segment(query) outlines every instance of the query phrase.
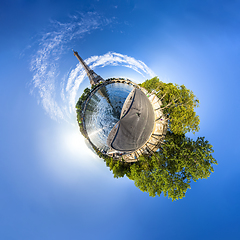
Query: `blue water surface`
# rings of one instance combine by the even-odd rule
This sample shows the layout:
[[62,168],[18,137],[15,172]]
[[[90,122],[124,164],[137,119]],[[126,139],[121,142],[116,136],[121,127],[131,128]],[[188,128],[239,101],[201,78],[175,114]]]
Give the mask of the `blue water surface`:
[[110,149],[107,145],[107,139],[110,132],[114,125],[119,121],[122,107],[127,97],[134,87],[125,83],[118,83],[114,82],[116,83],[111,83],[102,87],[92,96],[87,105],[85,113],[85,124],[88,135],[91,142],[98,148],[107,152]]

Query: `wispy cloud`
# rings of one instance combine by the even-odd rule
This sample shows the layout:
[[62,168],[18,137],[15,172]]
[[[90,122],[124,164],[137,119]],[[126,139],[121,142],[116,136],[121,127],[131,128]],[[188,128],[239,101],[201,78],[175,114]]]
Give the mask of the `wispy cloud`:
[[64,112],[55,99],[56,91],[56,86],[60,70],[59,69],[58,61],[61,56],[68,49],[68,43],[76,38],[82,38],[85,34],[108,24],[112,21],[102,17],[96,13],[88,13],[83,15],[79,13],[71,18],[69,22],[65,23],[62,23],[58,21],[51,21],[51,30],[43,34],[39,42],[39,47],[37,51],[32,58],[31,63],[31,70],[33,73],[32,86],[33,86],[32,90],[37,89],[44,109],[50,114],[51,118],[55,119],[60,118],[64,118]]
[[[111,19],[107,19],[95,13],[89,13],[84,15],[82,14],[75,15],[71,17],[69,22],[63,23],[56,21],[52,21],[51,30],[44,33],[39,41],[39,46],[37,51],[32,58],[31,63],[31,71],[33,72],[32,85],[32,92],[37,91],[39,95],[42,106],[52,119],[56,120],[61,119],[68,120],[75,111],[76,96],[80,86],[86,75],[81,65],[77,64],[75,68],[66,73],[61,72],[59,65],[59,60],[64,53],[69,50],[69,45],[75,39],[83,38],[86,33],[90,33],[94,30],[107,25],[111,22]],[[114,66],[123,66],[134,70],[143,76],[154,76],[154,73],[143,62],[128,56],[113,52],[109,52],[100,56],[93,56],[85,60],[88,65],[93,69],[97,67]],[[60,75],[64,75],[64,77],[60,77]]]

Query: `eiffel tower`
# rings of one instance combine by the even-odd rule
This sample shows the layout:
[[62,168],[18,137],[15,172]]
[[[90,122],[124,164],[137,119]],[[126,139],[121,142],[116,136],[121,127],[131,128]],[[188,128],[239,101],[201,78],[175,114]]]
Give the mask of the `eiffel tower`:
[[84,68],[87,74],[90,81],[90,83],[92,86],[97,84],[100,81],[104,81],[104,79],[100,76],[98,75],[91,69],[89,67],[79,55],[78,52],[73,50],[73,52],[76,57],[82,65]]
[[[106,81],[99,75],[98,75],[91,69],[89,67],[79,55],[78,52],[73,50],[74,55],[75,55],[84,68],[87,74],[90,81],[90,83],[92,86],[97,84],[97,83],[101,81]],[[101,96],[105,98],[108,103],[109,103],[115,113],[115,110],[109,98],[109,96],[105,88],[105,92],[104,89],[102,88],[98,91]]]

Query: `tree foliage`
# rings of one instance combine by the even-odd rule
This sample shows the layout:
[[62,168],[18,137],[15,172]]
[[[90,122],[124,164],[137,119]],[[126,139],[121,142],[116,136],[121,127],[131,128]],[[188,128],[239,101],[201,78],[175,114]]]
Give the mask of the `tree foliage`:
[[76,108],[77,117],[77,121],[80,129],[80,131],[85,138],[87,138],[87,135],[85,131],[84,132],[83,124],[83,120],[82,111],[83,105],[86,100],[91,92],[92,91],[88,88],[85,88],[83,93],[76,104],[75,108]]
[[147,80],[143,83],[139,85],[146,89],[150,92],[155,91],[157,95],[162,102],[161,108],[165,116],[169,123],[169,127],[172,132],[176,134],[184,134],[191,131],[194,133],[199,130],[199,122],[200,124],[199,116],[197,116],[195,112],[195,108],[198,107],[199,101],[196,97],[191,90],[187,89],[184,85],[178,86],[180,85],[169,83],[164,83],[160,81],[158,77],[154,77],[153,79]]
[[85,88],[82,95],[81,96],[78,100],[78,102],[76,104],[75,108],[78,110],[82,110],[82,105],[87,98],[91,91],[89,88]]
[[218,162],[212,157],[213,150],[211,144],[202,137],[198,137],[196,141],[191,140],[183,135],[177,135],[168,131],[165,142],[162,147],[161,151],[147,155],[142,155],[137,163],[130,164],[119,162],[112,160],[108,166],[113,170],[114,177],[121,177],[125,174],[129,179],[133,180],[136,186],[143,192],[148,192],[150,196],[155,197],[157,194],[159,197],[162,192],[165,197],[167,196],[173,200],[173,201],[185,197],[187,189],[190,189],[190,182],[209,177],[214,170],[212,165]]
[[135,184],[140,190],[148,192],[150,196],[158,196],[162,193],[173,200],[184,198],[186,192],[190,187],[190,182],[209,177],[214,170],[212,165],[218,162],[212,157],[213,150],[211,144],[202,137],[198,137],[196,141],[193,140],[182,135],[178,135],[168,132],[165,143],[164,143],[160,152],[147,156],[142,156],[139,162],[131,166],[131,174],[130,178],[134,180]]
[[114,178],[124,177],[126,174],[126,176],[130,176],[130,168],[132,164],[131,163],[127,163],[123,161],[115,160],[113,158],[107,159],[104,157],[103,159],[105,160],[106,164],[112,172],[114,176]]

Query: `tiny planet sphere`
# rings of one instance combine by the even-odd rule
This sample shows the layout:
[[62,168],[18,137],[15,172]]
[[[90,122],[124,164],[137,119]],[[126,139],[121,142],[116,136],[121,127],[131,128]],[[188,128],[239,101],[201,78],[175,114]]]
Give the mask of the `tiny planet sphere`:
[[92,90],[84,97],[84,101],[81,100],[81,111],[78,120],[81,132],[87,139],[96,152],[112,157],[121,161],[132,162],[137,161],[139,156],[143,154],[147,154],[158,150],[159,144],[163,142],[167,130],[167,126],[161,109],[161,102],[154,93],[149,94],[146,89],[142,88],[137,84],[128,79],[120,78],[113,78],[105,80],[86,65],[86,64],[75,50],[74,54],[82,65],[86,72],[92,86]]
[[87,102],[84,114],[85,118],[84,120],[87,134],[91,142],[99,149],[107,153],[111,149],[112,149],[122,152],[132,152],[143,146],[149,138],[152,132],[154,124],[154,112],[150,102],[144,93],[139,89],[137,89],[132,85],[126,83],[110,82],[112,83],[105,84],[99,87],[89,98]]

